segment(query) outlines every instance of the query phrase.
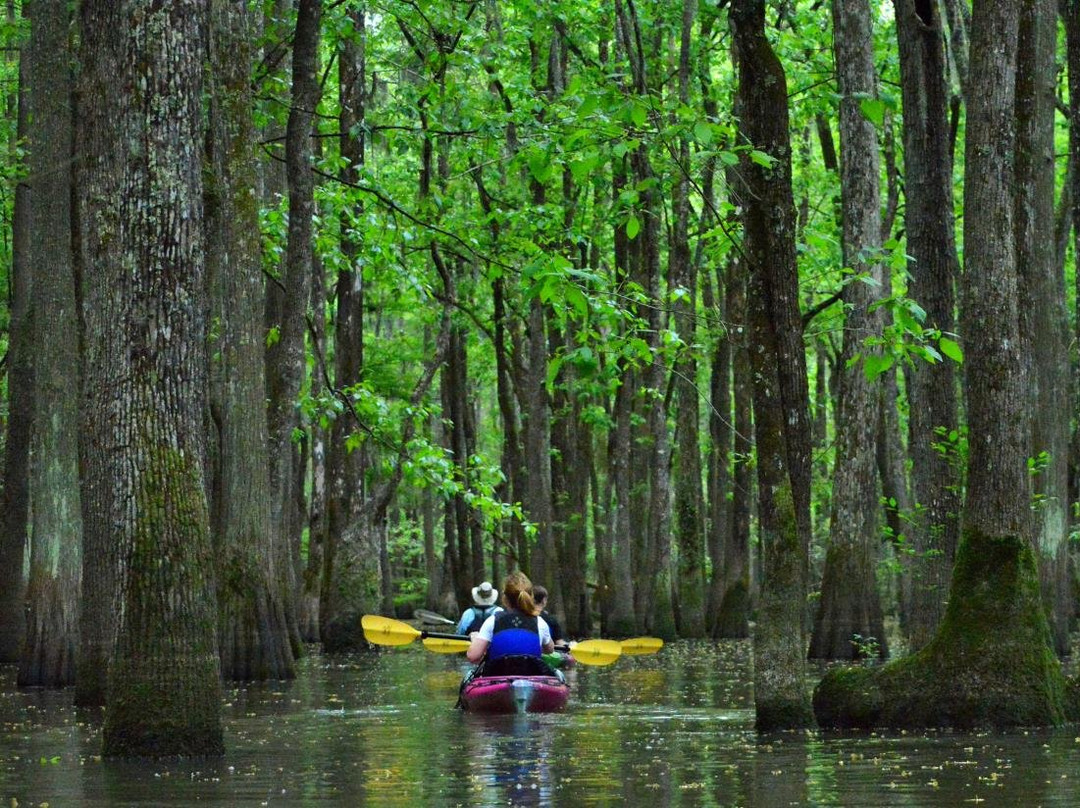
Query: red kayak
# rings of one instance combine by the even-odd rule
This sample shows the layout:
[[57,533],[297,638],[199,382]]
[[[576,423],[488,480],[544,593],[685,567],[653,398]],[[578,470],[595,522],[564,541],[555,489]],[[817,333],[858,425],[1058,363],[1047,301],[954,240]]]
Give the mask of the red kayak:
[[492,676],[476,676],[463,684],[460,703],[463,709],[476,712],[493,713],[537,713],[561,711],[566,705],[569,695],[569,685],[556,675],[496,675]]

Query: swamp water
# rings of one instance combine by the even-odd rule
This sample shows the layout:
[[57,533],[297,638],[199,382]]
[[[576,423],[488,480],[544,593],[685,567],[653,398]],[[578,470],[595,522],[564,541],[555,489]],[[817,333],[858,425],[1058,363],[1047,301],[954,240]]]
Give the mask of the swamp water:
[[343,658],[312,656],[302,661],[297,681],[226,689],[225,724],[227,755],[218,761],[116,762],[100,760],[100,713],[71,707],[71,692],[17,691],[13,667],[0,667],[0,808],[162,805],[258,806],[268,805],[477,806],[497,805],[764,806],[1080,806],[1080,728],[1002,734],[879,734],[789,733],[760,738],[753,731],[749,642],[704,643],[678,642],[651,657],[628,657],[607,668],[581,667],[570,673],[574,688],[566,713],[540,716],[477,716],[453,710],[462,668],[461,657],[433,655],[417,647]]

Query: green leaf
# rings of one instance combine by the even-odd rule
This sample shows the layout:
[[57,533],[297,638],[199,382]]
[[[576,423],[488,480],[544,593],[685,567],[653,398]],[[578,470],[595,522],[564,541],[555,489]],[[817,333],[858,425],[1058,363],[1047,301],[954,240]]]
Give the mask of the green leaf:
[[964,354],[959,344],[950,338],[942,336],[939,341],[939,347],[943,355],[953,360],[958,364],[962,364],[964,359]]
[[560,370],[563,360],[563,356],[554,356],[549,363],[546,376],[546,385],[549,391],[552,389],[556,378]]
[[588,302],[586,297],[582,291],[577,286],[571,285],[567,285],[565,294],[567,302],[583,317],[588,314]]
[[776,161],[773,157],[762,151],[755,149],[750,152],[751,160],[756,164],[766,168],[771,168]]
[[864,372],[868,381],[873,381],[892,367],[894,363],[894,356],[885,354],[887,355],[870,355],[865,357],[864,366]]
[[631,215],[628,219],[626,225],[626,232],[628,239],[633,240],[640,231],[641,227],[641,222],[635,215]]
[[575,182],[580,184],[589,178],[590,174],[597,166],[600,158],[596,155],[590,155],[590,156],[571,161],[570,165],[571,173]]
[[706,146],[710,145],[713,139],[713,127],[708,121],[699,121],[694,124],[693,130],[694,136],[697,142]]
[[860,110],[864,117],[878,128],[882,128],[884,124],[884,117],[886,106],[882,99],[867,97],[860,100]]
[[552,176],[553,170],[547,153],[543,152],[536,152],[528,159],[528,165],[530,172],[535,180],[542,183],[547,181]]
[[635,103],[631,106],[630,113],[631,119],[634,125],[639,128],[643,128],[647,122],[647,117],[648,111],[643,105]]

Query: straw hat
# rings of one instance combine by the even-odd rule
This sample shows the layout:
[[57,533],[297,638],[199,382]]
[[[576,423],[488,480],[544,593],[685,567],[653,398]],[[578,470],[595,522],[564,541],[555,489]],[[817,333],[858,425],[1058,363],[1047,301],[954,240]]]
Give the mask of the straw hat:
[[479,586],[472,588],[472,594],[475,604],[482,606],[490,606],[496,602],[498,596],[498,592],[489,581],[484,581]]

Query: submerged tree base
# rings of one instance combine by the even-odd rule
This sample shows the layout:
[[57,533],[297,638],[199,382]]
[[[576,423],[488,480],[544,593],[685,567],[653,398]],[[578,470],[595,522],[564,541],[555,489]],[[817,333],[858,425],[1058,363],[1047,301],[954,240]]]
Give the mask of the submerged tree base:
[[[929,644],[919,652],[876,669],[836,668],[827,674],[814,692],[814,712],[821,727],[896,728],[1054,726],[1074,717],[1075,707],[1066,708],[1066,685],[1059,662],[1052,649],[1042,603],[1036,562],[1030,545],[1020,537],[990,537],[968,529],[962,541],[955,568],[948,607],[939,630]],[[1076,688],[1070,686],[1070,705],[1076,704]]]

